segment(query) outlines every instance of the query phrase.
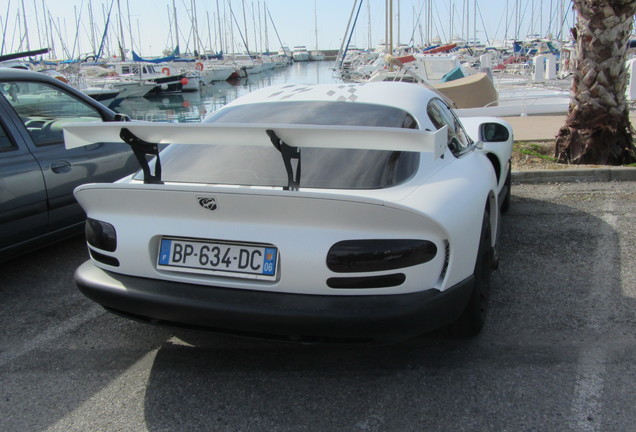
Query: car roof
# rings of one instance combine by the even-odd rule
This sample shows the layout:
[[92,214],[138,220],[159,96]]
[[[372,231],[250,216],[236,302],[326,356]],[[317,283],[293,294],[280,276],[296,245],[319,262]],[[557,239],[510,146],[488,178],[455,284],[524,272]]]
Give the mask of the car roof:
[[404,110],[420,121],[426,118],[426,108],[430,99],[440,97],[435,92],[422,86],[410,83],[396,82],[374,82],[372,83],[344,83],[322,84],[286,84],[276,85],[257,90],[239,98],[226,106],[231,107],[248,104],[274,102],[279,103],[291,101],[314,101],[360,103],[364,103],[388,106]]

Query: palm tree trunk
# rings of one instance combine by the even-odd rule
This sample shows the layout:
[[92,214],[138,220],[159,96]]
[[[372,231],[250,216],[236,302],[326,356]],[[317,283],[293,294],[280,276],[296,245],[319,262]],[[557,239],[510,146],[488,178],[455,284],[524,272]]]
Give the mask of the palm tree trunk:
[[573,4],[578,16],[576,27],[572,30],[576,43],[576,54],[571,65],[573,74],[572,95],[566,122],[557,135],[555,153],[559,161],[564,163],[618,165],[636,162],[636,152],[632,135],[634,131],[629,120],[629,106],[625,94],[628,76],[626,65],[629,38],[631,33],[633,18],[636,11],[636,0],[573,0]]

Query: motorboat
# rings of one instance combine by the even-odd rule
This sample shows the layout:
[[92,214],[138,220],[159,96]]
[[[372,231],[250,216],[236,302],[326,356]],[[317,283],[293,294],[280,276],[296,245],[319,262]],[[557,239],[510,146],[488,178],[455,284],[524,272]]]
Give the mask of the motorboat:
[[310,55],[308,51],[307,50],[306,46],[295,46],[293,49],[292,53],[292,57],[294,61],[308,61],[310,57]]

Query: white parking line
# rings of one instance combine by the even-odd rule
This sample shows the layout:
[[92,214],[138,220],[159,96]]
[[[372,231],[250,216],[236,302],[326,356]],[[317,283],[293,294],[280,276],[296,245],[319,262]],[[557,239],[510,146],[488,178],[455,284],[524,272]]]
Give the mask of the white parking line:
[[60,337],[85,323],[107,313],[101,306],[94,305],[81,314],[75,315],[55,326],[49,328],[45,331],[30,339],[24,343],[13,349],[9,349],[0,353],[0,368],[8,363],[30,352],[51,341]]
[[602,395],[604,387],[604,378],[606,370],[605,365],[605,361],[606,353],[604,347],[591,347],[580,354],[579,363],[574,391],[572,410],[574,414],[572,424],[574,430],[588,432],[600,431],[600,415],[602,411]]
[[583,311],[589,330],[599,335],[598,339],[594,341],[588,341],[584,349],[580,353],[572,403],[572,417],[570,422],[573,429],[578,431],[591,432],[601,431],[602,413],[602,399],[605,382],[607,351],[607,346],[602,339],[601,334],[610,314],[611,298],[615,294],[617,272],[612,271],[618,261],[619,245],[615,237],[617,222],[617,217],[613,211],[615,206],[609,205],[613,208],[606,208],[602,219],[605,224],[599,231],[600,237],[593,257],[594,267],[593,273],[586,302],[590,306],[588,310]]

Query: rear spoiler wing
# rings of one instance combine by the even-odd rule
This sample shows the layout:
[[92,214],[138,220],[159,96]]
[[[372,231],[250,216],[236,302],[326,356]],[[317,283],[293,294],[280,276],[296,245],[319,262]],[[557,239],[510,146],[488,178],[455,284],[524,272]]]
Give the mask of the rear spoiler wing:
[[266,131],[273,130],[279,138],[291,146],[297,147],[363,149],[374,150],[430,152],[439,158],[447,149],[447,136],[446,127],[434,132],[411,129],[379,127],[297,125],[281,124],[234,124],[129,122],[103,122],[68,124],[64,126],[64,139],[67,150],[100,142],[122,142],[121,129],[128,129],[133,135],[146,142],[158,144],[177,144],[267,146],[272,145]]
[[[161,171],[160,162],[155,163],[155,175],[150,173],[146,156],[158,156],[160,145],[169,144],[218,145],[247,146],[275,146],[287,161],[303,148],[329,148],[421,152],[432,153],[435,158],[441,157],[447,149],[447,126],[433,132],[413,129],[378,127],[271,124],[235,124],[129,122],[102,122],[69,124],[64,126],[64,137],[66,149],[72,149],[102,142],[124,142],[130,145],[144,172],[145,181],[151,183],[161,183]],[[293,180],[286,162],[291,185],[298,183]]]

